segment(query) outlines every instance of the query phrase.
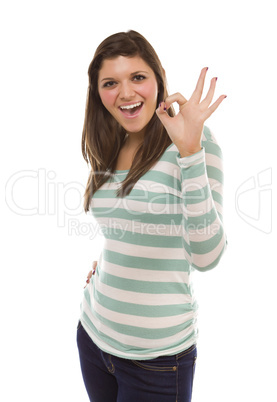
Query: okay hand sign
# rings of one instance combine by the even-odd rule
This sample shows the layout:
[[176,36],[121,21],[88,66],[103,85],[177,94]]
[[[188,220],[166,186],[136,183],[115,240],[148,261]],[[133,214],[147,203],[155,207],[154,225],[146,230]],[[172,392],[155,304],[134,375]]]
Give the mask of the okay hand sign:
[[[226,97],[226,95],[222,95],[212,104],[217,78],[213,78],[211,81],[210,87],[205,98],[201,101],[206,75],[208,68],[202,68],[196,87],[190,99],[188,100],[182,95],[180,93],[176,93],[167,97],[164,102],[161,103],[156,111],[159,118],[166,129],[169,136],[179,150],[181,157],[189,156],[201,150],[201,139],[204,123],[212,114]],[[179,106],[179,112],[176,116],[172,117],[169,116],[166,111],[174,102],[177,102]]]

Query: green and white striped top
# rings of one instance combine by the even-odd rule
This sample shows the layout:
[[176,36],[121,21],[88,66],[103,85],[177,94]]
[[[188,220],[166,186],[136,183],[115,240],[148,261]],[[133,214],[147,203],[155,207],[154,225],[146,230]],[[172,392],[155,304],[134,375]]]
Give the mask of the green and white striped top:
[[190,277],[192,270],[206,271],[215,267],[218,263],[225,249],[227,242],[222,223],[222,190],[223,180],[221,151],[211,131],[204,126],[201,151],[191,156],[182,158],[175,144],[171,144],[152,168],[138,180],[129,195],[123,198],[116,198],[116,190],[129,171],[116,171],[102,187],[94,194],[91,204],[91,211],[100,226],[105,238],[104,246],[99,259],[95,274],[84,291],[80,320],[85,330],[97,346],[105,352],[124,358],[140,360],[151,359],[159,356],[176,354],[192,346],[197,340],[197,303],[194,296]]

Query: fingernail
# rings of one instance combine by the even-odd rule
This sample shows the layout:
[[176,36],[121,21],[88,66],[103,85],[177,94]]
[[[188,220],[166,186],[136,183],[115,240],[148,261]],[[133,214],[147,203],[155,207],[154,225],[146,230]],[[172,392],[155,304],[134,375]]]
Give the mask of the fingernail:
[[215,77],[216,82],[218,79],[218,77]]

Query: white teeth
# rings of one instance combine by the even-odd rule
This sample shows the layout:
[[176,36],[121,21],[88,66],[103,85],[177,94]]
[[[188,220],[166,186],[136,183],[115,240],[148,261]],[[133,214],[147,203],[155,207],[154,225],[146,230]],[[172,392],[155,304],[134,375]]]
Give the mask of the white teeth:
[[122,109],[132,109],[132,108],[140,106],[142,103],[143,102],[139,102],[131,105],[121,106],[119,107]]

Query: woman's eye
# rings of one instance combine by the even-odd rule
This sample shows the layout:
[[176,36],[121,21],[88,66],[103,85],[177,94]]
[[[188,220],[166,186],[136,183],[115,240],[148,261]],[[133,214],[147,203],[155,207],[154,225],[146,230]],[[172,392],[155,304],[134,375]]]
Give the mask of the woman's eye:
[[141,81],[145,79],[145,76],[141,75],[136,75],[132,78],[136,81]]
[[104,83],[103,87],[110,87],[114,85],[116,83],[113,81],[108,81]]

